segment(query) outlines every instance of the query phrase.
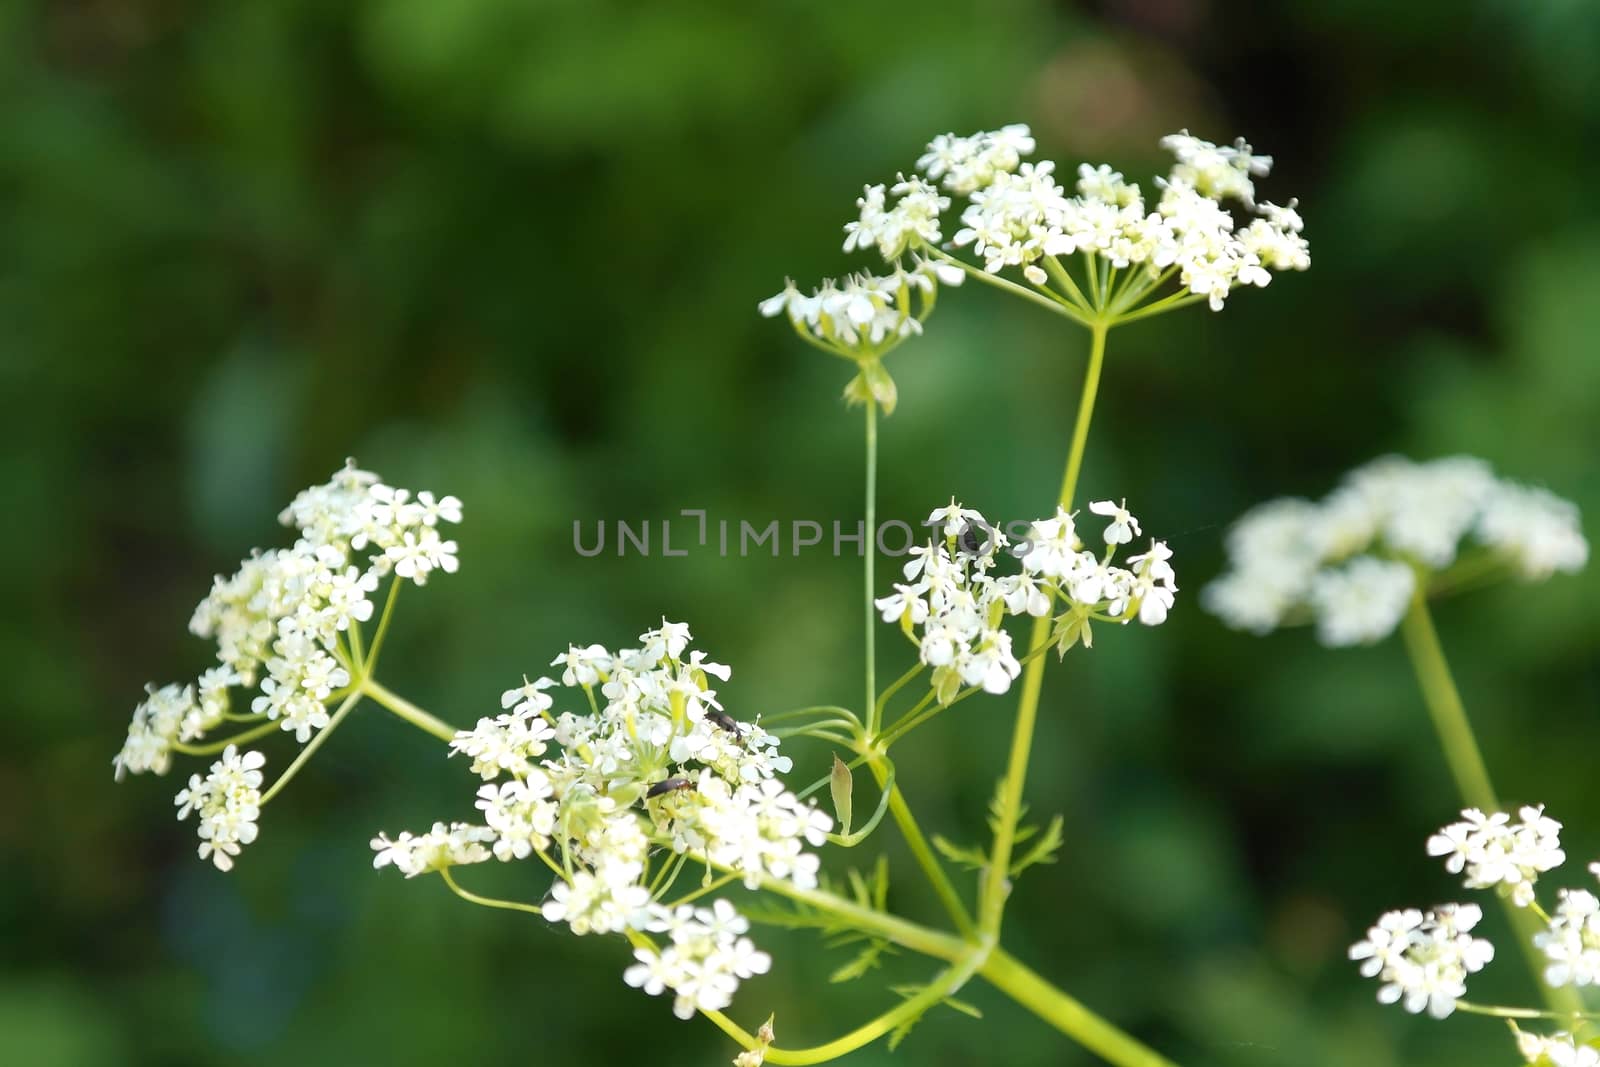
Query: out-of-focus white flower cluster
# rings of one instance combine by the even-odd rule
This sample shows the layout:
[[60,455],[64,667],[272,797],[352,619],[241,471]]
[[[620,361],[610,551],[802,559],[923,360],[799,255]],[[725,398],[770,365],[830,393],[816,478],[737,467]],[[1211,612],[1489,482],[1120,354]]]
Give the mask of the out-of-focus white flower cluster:
[[1349,951],[1350,959],[1360,961],[1360,974],[1380,980],[1378,999],[1381,1003],[1401,1003],[1406,1011],[1416,1014],[1426,1009],[1433,1018],[1447,1018],[1466,994],[1465,977],[1482,969],[1494,956],[1493,944],[1470,933],[1482,917],[1481,908],[1472,904],[1449,904],[1425,913],[1414,908],[1388,912]]
[[1560,842],[1561,824],[1543,813],[1543,807],[1523,806],[1514,824],[1504,811],[1488,815],[1477,809],[1462,810],[1462,821],[1449,824],[1428,839],[1426,847],[1430,856],[1444,857],[1447,871],[1457,874],[1465,872],[1465,886],[1470,889],[1494,889],[1522,908],[1534,903],[1537,876],[1561,865],[1567,859]]
[[[168,772],[175,745],[195,743],[225,721],[273,721],[303,744],[329,722],[328,705],[352,685],[346,634],[373,616],[372,595],[389,572],[421,586],[434,573],[457,570],[456,542],[441,535],[439,524],[461,521],[461,501],[389,487],[351,461],[325,484],[302,491],[278,518],[301,535],[292,547],[253,553],[231,577],[219,576],[189,622],[193,634],[216,641],[219,666],[204,671],[192,685],[149,686],[147,698],[136,707],[125,743],[113,761],[116,775]],[[219,807],[218,790],[193,784],[179,798],[180,816],[200,812],[201,854],[227,869],[240,846],[254,839],[256,810],[235,783],[224,790],[233,799]],[[225,763],[260,782],[261,755],[253,752],[215,765],[213,776],[223,773]],[[231,689],[257,687],[246,714],[233,714]]]
[[667,934],[668,947],[640,946],[626,981],[651,993],[674,990],[679,1016],[726,1007],[739,980],[766,971],[770,961],[743,936],[748,925],[725,900],[706,908],[668,907],[661,902],[675,877],[666,869],[685,862],[726,868],[754,889],[767,879],[781,879],[807,889],[817,886],[819,858],[806,847],[822,845],[832,829],[831,818],[790,791],[778,777],[792,767],[775,737],[755,723],[736,721],[723,710],[713,683],[729,679],[731,670],[688,648],[692,636],[683,624],[666,623],[640,636],[641,647],[613,652],[601,646],[573,647],[554,660],[580,711],[556,707],[557,680],[542,677],[504,692],[502,714],[482,719],[451,742],[452,755],[464,756],[484,783],[477,793],[482,824],[437,824],[427,833],[374,838],[375,867],[394,866],[408,877],[465,864],[539,858],[558,873],[541,913],[577,933]]
[[1546,1036],[1517,1029],[1517,1049],[1524,1057],[1526,1062],[1541,1067],[1600,1067],[1600,1050],[1589,1044],[1578,1044],[1572,1034],[1564,1032]]
[[[889,263],[910,252],[942,246],[941,214],[951,203],[937,188],[967,199],[949,247],[971,247],[991,273],[1018,266],[1029,283],[1042,287],[1050,280],[1043,263],[1049,257],[1089,253],[1120,270],[1138,266],[1154,279],[1172,271],[1187,291],[1207,297],[1213,310],[1220,310],[1230,290],[1241,285],[1266,286],[1274,271],[1307,269],[1310,251],[1294,201],[1285,206],[1256,202],[1253,179],[1269,172],[1271,157],[1256,155],[1243,140],[1222,147],[1181,132],[1161,139],[1177,159],[1169,175],[1155,180],[1161,196],[1148,204],[1141,189],[1108,166],[1079,165],[1074,196],[1056,182],[1054,162],[1023,162],[1036,146],[1028,126],[1014,125],[965,137],[948,134],[935,138],[917,163],[918,175],[899,177],[893,186],[869,185],[858,202],[858,218],[846,224],[845,250],[875,247]],[[1224,203],[1232,201],[1248,220],[1239,226]]]
[[1333,647],[1375,642],[1392,633],[1411,601],[1419,567],[1424,574],[1438,573],[1456,564],[1464,541],[1476,543],[1479,559],[1460,561],[1463,568],[1489,562],[1528,582],[1582,569],[1589,553],[1576,506],[1546,491],[1496,478],[1486,462],[1462,455],[1420,463],[1390,455],[1350,472],[1341,486],[1323,500],[1278,499],[1256,507],[1235,524],[1226,542],[1231,569],[1202,592],[1203,605],[1233,627],[1263,634],[1279,626],[1315,620],[1319,640]]
[[[1148,552],[1130,557],[1127,568],[1111,565],[1117,548],[1140,533],[1139,521],[1121,503],[1102,501],[1090,505],[1091,512],[1108,517],[1102,555],[1086,550],[1078,538],[1074,516],[1059,508],[1054,518],[1028,523],[1015,543],[977,512],[954,502],[931,513],[927,522],[939,534],[924,547],[914,548],[892,593],[875,601],[885,622],[898,623],[918,645],[920,661],[933,669],[932,682],[938,701],[948,704],[964,686],[1005,693],[1022,668],[1003,623],[1010,616],[1046,617],[1061,608],[1053,623],[1052,637],[1061,653],[1078,643],[1092,645],[1091,621],[1126,623],[1136,617],[1147,626],[1163,623],[1178,591],[1167,545],[1153,541]],[[1003,556],[1010,556],[1020,563],[1018,572],[998,577],[993,571]]]

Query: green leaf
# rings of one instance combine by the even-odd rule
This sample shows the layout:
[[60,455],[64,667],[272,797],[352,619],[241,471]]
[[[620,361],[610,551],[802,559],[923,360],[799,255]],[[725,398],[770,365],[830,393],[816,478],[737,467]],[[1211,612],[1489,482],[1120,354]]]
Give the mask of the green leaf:
[[[1064,843],[1064,817],[1058,814],[1050,822],[1042,835],[1038,837],[1026,851],[1016,858],[1011,867],[1010,875],[1014,878],[1032,865],[1056,863],[1057,853]],[[1016,840],[1023,840],[1020,829]]]
[[847,836],[851,831],[853,809],[853,777],[848,765],[835,754],[830,779],[830,790],[837,817],[840,823],[840,833]]
[[880,939],[872,939],[855,957],[832,972],[829,977],[830,983],[838,984],[858,979],[870,971],[881,966],[881,959],[886,954],[894,954],[895,950],[888,942]]
[[988,865],[988,856],[981,850],[974,846],[958,846],[939,835],[933,835],[932,842],[936,849],[947,859],[967,869],[975,871],[981,870]]

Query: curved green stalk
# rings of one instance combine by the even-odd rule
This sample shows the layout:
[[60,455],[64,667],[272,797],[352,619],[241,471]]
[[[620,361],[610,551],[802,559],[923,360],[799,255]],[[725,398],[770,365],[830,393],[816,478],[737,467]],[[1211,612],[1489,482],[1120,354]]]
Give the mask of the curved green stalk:
[[[990,955],[990,949],[981,946],[975,948],[953,966],[942,972],[919,993],[860,1027],[828,1043],[804,1049],[787,1049],[770,1045],[764,1046],[765,1062],[781,1065],[803,1065],[823,1063],[841,1057],[874,1041],[905,1023],[912,1021],[961,989]],[[763,1048],[761,1040],[742,1029],[720,1012],[702,1011],[703,1015],[746,1049]]]
[[231,745],[242,745],[267,735],[280,728],[277,720],[267,720],[254,727],[227,738],[198,745],[179,742],[173,742],[171,747],[182,754],[194,756],[204,756],[217,754],[222,752]]

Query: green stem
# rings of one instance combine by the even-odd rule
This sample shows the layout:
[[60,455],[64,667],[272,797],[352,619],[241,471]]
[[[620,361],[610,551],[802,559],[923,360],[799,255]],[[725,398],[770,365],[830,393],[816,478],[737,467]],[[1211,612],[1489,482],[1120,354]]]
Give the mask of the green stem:
[[[997,937],[1003,917],[1017,823],[1020,817],[1023,791],[1034,732],[1046,658],[1039,655],[1025,669],[1007,769],[1001,788],[1001,804],[991,859],[985,871],[980,904],[980,931]],[[1091,348],[1081,397],[1058,502],[1062,508],[1070,509],[1078,481],[1103,364],[1107,326],[1099,321],[1091,329]],[[1031,657],[1048,643],[1050,622],[1047,616],[1034,621],[1028,652]]]
[[926,667],[921,662],[917,662],[880,694],[875,703],[875,709],[876,721],[881,725],[884,712],[890,699],[901,689],[915,679]]
[[180,742],[173,742],[171,747],[176,751],[190,756],[204,756],[222,753],[229,745],[242,745],[267,735],[280,727],[276,720],[268,720],[250,729],[230,737],[200,745],[196,745]]
[[[1426,574],[1418,573],[1411,604],[1401,623],[1403,639],[1448,764],[1464,803],[1491,814],[1500,808],[1482,756],[1427,607]],[[1565,1018],[1584,1011],[1583,999],[1570,987],[1551,988],[1542,981],[1545,961],[1532,940],[1543,928],[1536,915],[1502,897],[1508,917],[1537,985],[1550,1009]]]
[[1472,729],[1433,625],[1426,601],[1425,579],[1419,574],[1411,604],[1402,622],[1402,633],[1420,687],[1451,771],[1464,802],[1491,814],[1498,810],[1498,803]]
[[[856,930],[885,939],[901,947],[930,957],[953,962],[962,959],[971,947],[968,942],[940,931],[867,907],[827,891],[802,889],[788,881],[762,875],[756,888],[783,896],[824,912]],[[730,868],[712,865],[725,872]]]
[[1002,950],[996,948],[978,972],[980,976],[1021,1005],[1103,1059],[1120,1067],[1175,1067],[1171,1062],[1106,1021]]
[[890,812],[915,859],[921,867],[959,933],[965,938],[972,939],[977,935],[976,927],[965,905],[917,822],[899,787],[895,785],[891,771],[886,772],[884,756],[868,756],[868,765],[880,786],[888,789]]
[[375,669],[379,655],[388,631],[399,589],[403,583],[401,578],[396,575],[391,577],[391,583],[373,640],[362,665],[362,673],[369,679]]
[[724,887],[738,878],[735,874],[729,873],[721,876],[688,893],[664,906],[674,909],[684,904],[690,903]]
[[[853,1031],[825,1044],[803,1049],[787,1049],[775,1046],[765,1047],[765,1062],[781,1065],[803,1065],[823,1063],[841,1057],[874,1041],[905,1023],[913,1020],[960,990],[990,955],[990,948],[978,947],[940,974],[921,992]],[[730,1037],[748,1050],[761,1047],[759,1039],[740,1028],[719,1011],[702,1011],[704,1015]]]
[[1128,311],[1119,313],[1115,321],[1118,325],[1161,314],[1209,298],[1202,294],[1192,294],[1185,289],[1164,298]]
[[457,730],[384,686],[371,677],[362,681],[361,692],[409,723],[446,742],[453,740]]
[[[886,751],[913,730],[923,725],[938,715],[970,697],[985,690],[980,687],[972,687],[960,691],[949,703],[927,706],[926,698],[906,714],[899,718],[884,731],[877,740],[879,749]],[[1048,642],[1037,649],[1026,654],[1019,661],[1020,666],[1026,666],[1049,651]]]
[[259,803],[263,806],[272,800],[307,762],[355,707],[361,696],[360,690],[349,694],[334,712],[326,726],[314,736],[308,742],[284,772],[262,796]]
[[1055,255],[1045,255],[1043,260],[1047,272],[1065,292],[1071,300],[1086,313],[1093,313],[1089,302],[1066,268]]
[[874,603],[875,590],[877,460],[877,403],[870,400],[866,403],[865,446],[865,499],[864,592],[865,654],[865,708],[868,714],[867,731],[869,736],[877,731],[879,710],[876,702],[875,655],[876,615]]
[[1065,300],[1041,293],[984,270],[939,250],[932,248],[931,253],[964,270],[971,277],[1034,303],[1085,326],[1089,325],[1090,321],[1087,316]]
[[1575,1017],[1592,1020],[1600,1018],[1600,1014],[1585,1012],[1563,1012],[1490,1006],[1458,1000],[1454,1003],[1457,1011],[1505,1019],[1518,1019],[1527,1020],[1548,1019],[1560,1021],[1570,1021]]
[[438,871],[451,891],[464,900],[482,906],[504,910],[510,910],[542,916],[542,910],[540,906],[513,901],[484,897],[463,889],[454,879],[447,866]]

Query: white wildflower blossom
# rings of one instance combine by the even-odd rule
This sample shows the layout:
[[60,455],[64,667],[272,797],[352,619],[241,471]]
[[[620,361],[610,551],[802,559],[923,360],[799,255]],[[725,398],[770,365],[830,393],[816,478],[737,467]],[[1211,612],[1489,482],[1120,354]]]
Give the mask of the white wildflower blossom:
[[1125,500],[1120,503],[1107,500],[1090,503],[1090,509],[1094,514],[1109,517],[1111,521],[1106,526],[1103,536],[1107,545],[1126,544],[1141,532],[1137,519],[1126,509]]
[[1034,152],[1035,142],[1028,125],[1014,123],[999,130],[960,137],[952,133],[935,136],[917,162],[917,169],[955,194],[965,196],[993,182],[997,175],[1014,171],[1023,157]]
[[1471,904],[1450,904],[1426,913],[1413,909],[1388,912],[1349,951],[1350,959],[1361,962],[1360,974],[1380,980],[1378,998],[1381,1003],[1401,1003],[1405,1010],[1414,1014],[1426,1010],[1433,1018],[1444,1018],[1454,1011],[1457,1001],[1465,997],[1467,976],[1479,971],[1494,957],[1493,945],[1470,934],[1482,917],[1481,909]]
[[547,848],[554,829],[558,806],[551,800],[553,788],[545,774],[534,772],[525,778],[484,785],[479,789],[477,806],[483,813],[484,822],[495,834],[492,848],[496,857],[503,861],[528,858],[532,853]]
[[844,354],[865,350],[880,353],[886,345],[920,333],[938,285],[961,285],[964,275],[960,268],[944,263],[914,257],[911,267],[897,265],[892,273],[880,276],[864,273],[846,275],[840,279],[826,279],[810,295],[802,294],[791,280],[782,291],[758,305],[762,314],[771,318],[785,313],[796,330]]
[[201,842],[197,851],[201,859],[210,858],[218,870],[229,871],[244,845],[252,843],[257,838],[263,776],[264,755],[258,751],[240,753],[235,745],[229,745],[205,777],[195,774],[175,799],[180,820],[196,814]]
[[[920,661],[933,669],[932,684],[941,703],[952,701],[965,686],[1003,694],[1022,670],[1010,636],[1001,626],[1008,616],[1046,617],[1058,603],[1064,611],[1055,621],[1052,637],[1063,651],[1079,641],[1090,644],[1089,620],[1124,622],[1137,618],[1148,626],[1163,622],[1177,592],[1169,548],[1155,541],[1148,552],[1130,559],[1133,569],[1118,567],[1085,549],[1078,539],[1074,517],[1059,508],[1055,517],[1031,523],[1028,536],[1016,545],[977,512],[953,502],[928,516],[938,538],[913,552],[891,594],[874,601],[885,622],[898,623],[918,644]],[[1138,520],[1122,506],[1107,503],[1092,509],[1113,518],[1104,539],[1114,548],[1139,530]],[[999,576],[995,568],[1006,555],[1020,561],[1018,572]]]
[[[202,672],[194,684],[153,687],[135,710],[126,742],[113,761],[118,780],[128,773],[166,773],[176,744],[195,742],[228,720],[275,722],[304,745],[330,722],[329,704],[349,694],[354,630],[374,617],[373,595],[394,566],[389,551],[410,544],[426,559],[406,568],[414,574],[455,571],[455,543],[439,537],[438,524],[460,522],[462,506],[458,498],[394,488],[349,461],[324,484],[301,491],[279,515],[280,522],[297,530],[292,546],[252,553],[232,576],[218,576],[190,618],[191,633],[215,641],[218,665]],[[202,854],[227,871],[240,847],[254,839],[261,753],[239,754],[229,745],[209,777],[194,776],[178,802],[184,815],[194,810],[201,815]],[[234,688],[256,691],[235,697]]]
[[1563,1032],[1547,1035],[1539,1035],[1518,1029],[1516,1033],[1517,1049],[1528,1064],[1536,1064],[1542,1067],[1600,1067],[1600,1050],[1589,1044],[1578,1044],[1572,1034]]
[[886,194],[895,198],[894,205],[886,207],[885,186],[868,186],[857,202],[859,218],[845,225],[846,237],[842,250],[849,252],[862,248],[875,247],[887,263],[894,263],[909,251],[937,246],[942,239],[940,221],[942,214],[950,205],[951,200],[919,176],[906,177],[902,173]]
[[408,878],[454,866],[483,863],[492,857],[488,844],[495,839],[494,831],[487,827],[457,822],[449,825],[437,821],[429,831],[415,835],[405,831],[392,841],[383,833],[372,840],[371,845],[375,852],[374,868],[393,866]]
[[665,620],[639,636],[639,647],[610,650],[600,645],[572,646],[551,665],[563,668],[562,686],[544,676],[506,690],[500,700],[503,712],[454,735],[450,749],[472,759],[471,770],[482,779],[475,802],[483,824],[436,824],[428,834],[374,838],[375,867],[392,866],[409,876],[494,858],[507,862],[538,859],[561,872],[540,908],[542,915],[577,934],[670,933],[670,946],[640,952],[628,981],[652,993],[674,992],[678,1014],[727,1005],[740,979],[765,971],[771,961],[746,938],[746,921],[727,903],[673,910],[658,899],[673,883],[665,868],[690,862],[736,873],[753,889],[774,878],[816,888],[820,864],[814,852],[834,829],[830,817],[794,794],[780,777],[792,768],[772,733],[726,714],[714,686],[729,681],[732,671],[693,647],[687,625]]
[[726,900],[717,900],[711,908],[697,908],[686,905],[656,919],[651,927],[667,934],[670,943],[661,949],[641,947],[635,951],[636,962],[624,972],[625,983],[655,996],[670,990],[675,994],[674,1013],[681,1019],[690,1019],[699,1010],[716,1011],[729,1006],[740,981],[767,972],[771,964],[770,955],[757,949],[747,936],[748,923]]
[[1464,885],[1472,889],[1495,889],[1522,908],[1534,902],[1534,887],[1540,874],[1553,870],[1567,859],[1560,842],[1561,823],[1545,815],[1543,806],[1525,806],[1520,809],[1515,823],[1506,812],[1487,814],[1477,809],[1463,809],[1461,821],[1447,825],[1427,840],[1428,855],[1444,858],[1447,871],[1465,875]]
[[1219,146],[1195,137],[1184,130],[1162,138],[1161,147],[1173,153],[1177,161],[1172,173],[1173,179],[1187,183],[1208,197],[1216,199],[1236,198],[1248,206],[1253,205],[1254,187],[1251,178],[1264,176],[1269,173],[1273,157],[1254,155],[1249,144],[1240,138],[1231,146]]
[[1484,462],[1468,457],[1452,457],[1421,463],[1389,455],[1352,471],[1335,491],[1321,501],[1276,500],[1255,508],[1236,523],[1227,540],[1230,570],[1205,589],[1202,604],[1233,627],[1261,634],[1286,625],[1315,621],[1321,642],[1333,646],[1369,643],[1388,636],[1404,616],[1418,580],[1439,572],[1447,578],[1456,562],[1482,576],[1485,563],[1527,582],[1582,569],[1589,551],[1575,506],[1546,492],[1496,478]]
[[117,780],[121,780],[127,773],[139,774],[149,772],[164,774],[170,769],[172,745],[175,741],[184,740],[184,724],[194,719],[197,710],[193,687],[171,684],[161,687],[147,686],[147,698],[136,707],[124,745],[113,761]]
[[1564,889],[1559,891],[1558,902],[1551,915],[1547,930],[1535,935],[1534,942],[1549,961],[1545,974],[1546,983],[1554,987],[1571,985],[1586,986],[1600,982],[1600,899],[1587,890]]

